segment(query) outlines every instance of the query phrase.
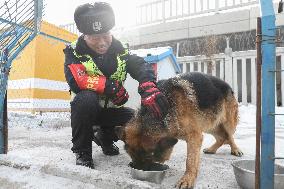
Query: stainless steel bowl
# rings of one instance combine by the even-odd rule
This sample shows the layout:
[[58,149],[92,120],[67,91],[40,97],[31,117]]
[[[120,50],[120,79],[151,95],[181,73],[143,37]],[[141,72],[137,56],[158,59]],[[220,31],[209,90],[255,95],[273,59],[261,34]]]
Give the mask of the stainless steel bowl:
[[169,167],[161,164],[154,163],[157,168],[159,165],[163,166],[163,168],[158,170],[145,171],[137,169],[134,168],[130,162],[129,166],[131,167],[131,174],[132,178],[139,180],[151,182],[159,184],[163,181],[164,177],[165,177],[166,171],[168,168]]
[[[244,189],[254,189],[255,181],[255,161],[253,160],[238,160],[233,162],[232,161],[232,165],[234,170],[235,177],[240,187]],[[283,189],[284,187],[284,167],[276,164],[275,166],[274,183],[274,189]]]

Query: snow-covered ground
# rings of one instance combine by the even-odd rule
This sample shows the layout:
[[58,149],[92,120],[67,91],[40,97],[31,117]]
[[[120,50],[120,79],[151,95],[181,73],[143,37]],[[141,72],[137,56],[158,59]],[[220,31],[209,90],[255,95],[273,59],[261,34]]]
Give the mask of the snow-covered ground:
[[[130,159],[124,150],[122,141],[117,143],[120,149],[121,154],[114,157],[110,157],[103,155],[99,147],[93,144],[93,158],[95,162],[95,170],[75,165],[75,158],[70,149],[72,145],[71,140],[71,131],[69,113],[47,113],[34,115],[19,113],[9,113],[9,150],[8,155],[0,155],[0,188],[16,189],[29,188],[43,189],[70,188],[94,188],[103,189],[126,188],[140,189],[149,188],[164,188],[162,189],[174,188],[175,183],[183,174],[185,169],[186,147],[186,143],[180,140],[175,147],[171,158],[167,163],[170,167],[166,174],[165,178],[161,185],[151,183],[132,179],[128,165]],[[230,155],[230,150],[229,146],[223,146],[218,150],[217,154],[211,155],[202,153],[201,158],[201,164],[196,186],[197,189],[206,188],[214,189],[217,188],[229,189],[238,188],[231,164],[233,160],[242,159]],[[243,159],[254,159],[255,149],[255,106],[250,105],[248,106],[240,106],[240,121],[235,136],[236,142],[244,153]],[[284,116],[276,116],[276,145],[275,150],[277,156],[284,156]],[[211,135],[205,135],[203,143],[203,148],[211,145],[214,140]],[[277,108],[277,113],[284,113],[284,108]]]

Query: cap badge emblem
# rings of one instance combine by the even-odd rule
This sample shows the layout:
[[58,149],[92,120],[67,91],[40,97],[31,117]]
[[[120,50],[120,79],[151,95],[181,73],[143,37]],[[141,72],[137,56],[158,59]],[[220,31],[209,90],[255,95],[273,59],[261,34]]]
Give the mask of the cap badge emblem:
[[102,28],[101,22],[94,22],[93,25],[93,30],[96,31],[100,31]]

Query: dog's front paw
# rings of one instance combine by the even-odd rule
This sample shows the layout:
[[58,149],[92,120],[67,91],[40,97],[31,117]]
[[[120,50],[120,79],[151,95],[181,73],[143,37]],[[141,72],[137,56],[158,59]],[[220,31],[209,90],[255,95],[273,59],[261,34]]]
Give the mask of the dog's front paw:
[[193,189],[194,185],[194,179],[187,175],[184,175],[178,182],[176,185],[176,188],[183,189]]
[[235,156],[241,157],[243,154],[243,153],[240,149],[236,148],[237,149],[232,150],[234,149],[231,150],[231,154]]

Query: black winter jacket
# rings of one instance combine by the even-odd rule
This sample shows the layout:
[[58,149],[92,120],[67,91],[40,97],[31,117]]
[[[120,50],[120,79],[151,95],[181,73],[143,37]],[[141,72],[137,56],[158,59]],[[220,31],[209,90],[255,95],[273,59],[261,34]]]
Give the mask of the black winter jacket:
[[[75,50],[77,54],[83,55],[87,54],[91,56],[93,60],[104,75],[104,76],[108,78],[116,71],[117,67],[117,55],[123,52],[124,48],[120,41],[119,41],[113,37],[112,43],[106,54],[102,55],[98,54],[89,48],[81,35],[78,39],[77,45]],[[147,81],[151,81],[155,82],[156,78],[153,70],[151,65],[145,62],[144,58],[129,54],[126,60],[126,72],[130,74],[132,78],[136,80],[140,83],[146,82]],[[73,50],[69,44],[64,50],[65,57],[65,61],[64,70],[67,83],[70,87],[71,91],[77,93],[81,90],[78,86],[68,66],[68,65],[73,64],[81,64],[79,60],[73,55]]]

